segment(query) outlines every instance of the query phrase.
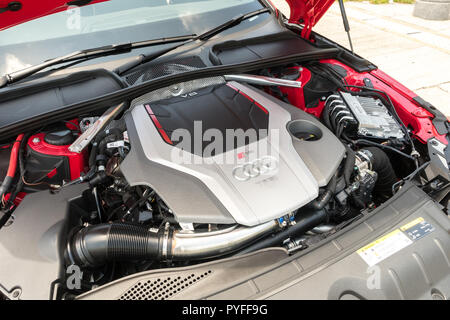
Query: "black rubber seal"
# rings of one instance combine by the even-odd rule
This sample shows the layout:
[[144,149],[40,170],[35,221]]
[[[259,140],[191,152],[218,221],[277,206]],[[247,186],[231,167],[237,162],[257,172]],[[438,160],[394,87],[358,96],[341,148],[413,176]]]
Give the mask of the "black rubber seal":
[[434,117],[432,121],[437,131],[440,135],[446,135],[450,133],[450,125],[445,115],[443,114],[435,107],[430,103],[425,100],[419,96],[416,96],[416,97],[412,99],[420,106],[422,107],[433,115]]

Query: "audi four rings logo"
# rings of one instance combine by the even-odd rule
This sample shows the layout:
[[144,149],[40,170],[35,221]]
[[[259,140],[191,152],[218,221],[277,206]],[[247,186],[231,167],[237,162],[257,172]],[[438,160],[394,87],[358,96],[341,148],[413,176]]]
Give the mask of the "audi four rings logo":
[[245,163],[234,168],[232,172],[233,177],[237,180],[242,181],[247,181],[254,178],[264,175],[270,174],[275,172],[278,168],[278,160],[271,156],[265,156],[261,158],[250,162]]

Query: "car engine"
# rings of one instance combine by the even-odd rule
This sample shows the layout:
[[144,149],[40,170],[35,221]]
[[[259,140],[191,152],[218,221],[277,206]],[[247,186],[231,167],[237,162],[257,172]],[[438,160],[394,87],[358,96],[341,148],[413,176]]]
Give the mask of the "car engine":
[[[245,85],[231,82],[226,84],[197,91],[194,96],[170,98],[165,101],[135,106],[125,117],[130,144],[134,146],[120,167],[125,179],[132,185],[146,185],[156,192],[173,211],[177,221],[183,223],[238,224],[246,226],[253,226],[282,217],[307,204],[318,196],[319,187],[327,184],[344,157],[345,149],[338,139],[316,119],[304,113],[292,114],[292,107],[282,105],[274,98],[256,91]],[[188,134],[181,143],[174,142],[164,137],[173,136],[177,129]],[[316,141],[307,141],[298,136],[315,132],[321,135]],[[215,148],[208,154],[211,145],[209,133],[217,133]],[[283,206],[273,202],[275,197]],[[183,199],[192,199],[190,204]],[[217,140],[224,136],[222,143]],[[304,154],[307,147],[309,156]],[[183,144],[188,147],[181,150]],[[260,197],[267,194],[272,197]]]
[[[151,269],[177,267],[243,254],[270,247],[281,247],[291,253],[308,248],[389,199],[400,186],[400,179],[419,169],[418,156],[408,132],[385,95],[369,90],[340,90],[334,87],[327,88],[314,99],[316,104],[311,108],[303,96],[300,104],[294,103],[299,90],[307,90],[300,80],[302,72],[309,72],[306,67],[290,66],[277,71],[264,69],[251,75],[234,75],[194,80],[162,88],[98,114],[86,114],[47,126],[42,131],[25,133],[0,150],[0,159],[10,159],[9,166],[15,161],[18,174],[10,175],[3,168],[2,201],[3,218],[0,222],[0,291],[6,298],[37,299],[73,299],[81,294],[125,276]],[[81,286],[70,286],[70,270],[79,270],[82,274]],[[403,159],[402,167],[393,166],[392,159]]]

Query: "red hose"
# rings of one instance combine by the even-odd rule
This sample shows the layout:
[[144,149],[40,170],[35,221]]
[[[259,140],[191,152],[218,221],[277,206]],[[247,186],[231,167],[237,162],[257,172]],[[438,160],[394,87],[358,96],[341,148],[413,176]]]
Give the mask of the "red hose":
[[9,165],[6,176],[5,177],[1,185],[0,186],[0,198],[9,191],[9,189],[13,181],[17,167],[18,161],[19,152],[22,139],[24,138],[24,134],[20,134],[17,138],[13,145],[11,152]]
[[17,166],[18,160],[18,156],[21,142],[24,136],[24,134],[20,134],[17,138],[13,145],[11,152],[9,165],[6,177],[10,177],[13,178],[15,174]]

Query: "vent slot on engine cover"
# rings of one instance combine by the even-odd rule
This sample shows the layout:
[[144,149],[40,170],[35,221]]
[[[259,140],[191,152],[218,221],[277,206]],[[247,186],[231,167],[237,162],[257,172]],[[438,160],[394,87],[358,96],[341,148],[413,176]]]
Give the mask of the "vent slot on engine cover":
[[150,279],[146,281],[140,281],[120,296],[119,300],[164,300],[169,299],[196,283],[204,279],[213,272],[209,270],[202,273],[191,273],[184,275],[180,275],[171,277],[157,278]]

